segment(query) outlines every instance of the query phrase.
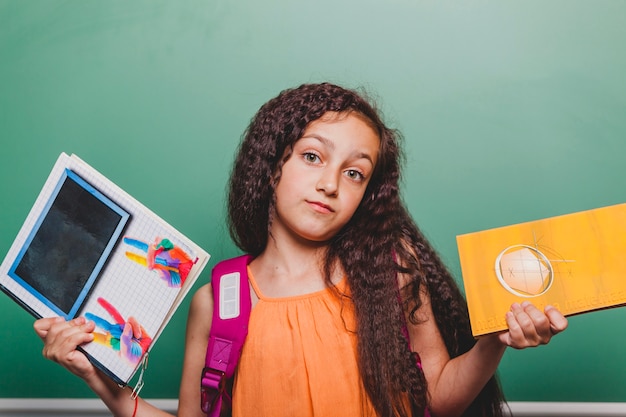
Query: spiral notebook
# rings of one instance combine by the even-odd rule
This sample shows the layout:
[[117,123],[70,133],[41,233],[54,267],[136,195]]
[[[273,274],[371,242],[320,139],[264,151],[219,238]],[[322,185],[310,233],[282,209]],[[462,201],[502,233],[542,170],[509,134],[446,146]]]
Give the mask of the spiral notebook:
[[68,320],[82,315],[96,323],[95,341],[79,347],[93,363],[120,385],[126,385],[145,361],[148,353],[174,313],[208,262],[209,254],[78,157],[61,153],[0,267],[0,289],[37,318],[61,316]]

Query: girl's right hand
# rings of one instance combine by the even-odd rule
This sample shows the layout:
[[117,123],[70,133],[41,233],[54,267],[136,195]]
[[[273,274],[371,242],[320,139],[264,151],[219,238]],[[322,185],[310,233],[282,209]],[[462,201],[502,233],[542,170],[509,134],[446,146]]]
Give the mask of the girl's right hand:
[[94,322],[88,321],[83,317],[76,318],[66,322],[62,317],[54,317],[52,318],[43,318],[35,321],[34,326],[35,331],[45,344],[42,352],[44,357],[58,363],[82,379],[87,380],[96,375],[96,369],[82,352],[75,348],[85,343],[91,342],[94,338],[93,332],[95,328]]

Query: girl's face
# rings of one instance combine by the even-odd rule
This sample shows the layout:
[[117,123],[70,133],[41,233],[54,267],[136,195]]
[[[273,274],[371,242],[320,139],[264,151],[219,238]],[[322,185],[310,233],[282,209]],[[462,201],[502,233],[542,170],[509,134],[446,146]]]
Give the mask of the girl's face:
[[275,237],[284,236],[306,241],[322,243],[332,238],[351,218],[361,201],[377,161],[380,140],[373,128],[358,115],[351,113],[328,112],[321,118],[310,123],[299,140],[295,142],[292,154],[284,164],[279,182],[276,189],[276,207],[270,233]]

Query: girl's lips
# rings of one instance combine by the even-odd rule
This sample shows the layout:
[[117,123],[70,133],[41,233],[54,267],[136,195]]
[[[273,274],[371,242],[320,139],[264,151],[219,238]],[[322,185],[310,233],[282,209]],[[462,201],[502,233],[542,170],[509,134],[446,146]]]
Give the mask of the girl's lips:
[[316,211],[326,213],[333,212],[334,210],[329,206],[321,202],[317,201],[309,201],[308,204],[312,206]]

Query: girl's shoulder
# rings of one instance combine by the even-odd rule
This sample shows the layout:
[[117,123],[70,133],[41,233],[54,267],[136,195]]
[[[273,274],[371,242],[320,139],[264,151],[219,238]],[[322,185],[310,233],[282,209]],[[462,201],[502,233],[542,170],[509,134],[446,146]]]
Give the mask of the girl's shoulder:
[[[195,323],[208,323],[208,327],[210,328],[210,318],[212,317],[214,301],[213,300],[213,291],[210,283],[203,285],[197,289],[192,298],[189,310],[189,320]],[[192,320],[198,318],[201,320]]]
[[192,303],[197,300],[199,302],[200,302],[206,298],[208,298],[211,302],[212,304],[212,292],[213,294],[212,288],[210,283],[206,283],[201,286],[197,289],[193,295],[192,299]]

